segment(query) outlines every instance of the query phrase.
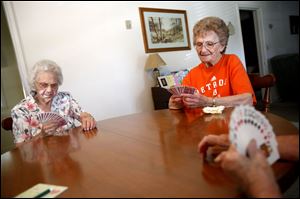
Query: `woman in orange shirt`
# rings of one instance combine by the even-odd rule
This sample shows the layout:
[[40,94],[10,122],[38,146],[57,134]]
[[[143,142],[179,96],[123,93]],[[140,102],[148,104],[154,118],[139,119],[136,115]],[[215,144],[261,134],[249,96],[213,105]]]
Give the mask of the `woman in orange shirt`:
[[256,104],[256,100],[255,95],[246,71],[238,57],[232,54],[224,54],[228,41],[229,31],[225,23],[222,19],[215,17],[206,17],[198,22],[193,29],[193,42],[198,55],[202,63],[201,63],[190,71],[184,79],[182,85],[191,86],[197,88],[199,92],[195,94],[183,94],[179,96],[172,95],[169,101],[169,109],[179,109],[184,107],[193,108],[207,106],[215,106],[219,105],[230,106],[234,106],[242,104]]

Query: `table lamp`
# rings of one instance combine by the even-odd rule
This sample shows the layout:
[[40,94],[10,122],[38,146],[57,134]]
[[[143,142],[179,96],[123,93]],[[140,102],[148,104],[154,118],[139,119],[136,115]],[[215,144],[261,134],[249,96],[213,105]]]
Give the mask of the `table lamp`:
[[158,68],[158,67],[163,66],[167,65],[166,64],[162,58],[160,57],[158,53],[154,53],[156,54],[152,54],[148,56],[145,66],[145,70],[153,69],[153,75],[152,73],[154,80],[155,78],[155,85],[156,87],[159,86],[158,79],[159,75],[160,77],[160,72]]

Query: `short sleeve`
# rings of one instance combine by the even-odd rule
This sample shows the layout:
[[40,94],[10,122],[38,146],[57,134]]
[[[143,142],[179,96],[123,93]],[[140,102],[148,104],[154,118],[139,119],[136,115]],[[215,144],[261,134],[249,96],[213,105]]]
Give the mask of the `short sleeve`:
[[20,108],[13,108],[11,112],[11,116],[13,120],[13,126],[12,126],[14,138],[14,142],[17,143],[23,142],[29,140],[34,136],[38,134],[41,130],[39,127],[39,123],[35,117],[31,116],[31,115],[28,110],[22,107],[18,107]]
[[70,95],[70,101],[71,113],[72,117],[79,121],[80,121],[80,115],[83,111],[81,107],[77,101]]

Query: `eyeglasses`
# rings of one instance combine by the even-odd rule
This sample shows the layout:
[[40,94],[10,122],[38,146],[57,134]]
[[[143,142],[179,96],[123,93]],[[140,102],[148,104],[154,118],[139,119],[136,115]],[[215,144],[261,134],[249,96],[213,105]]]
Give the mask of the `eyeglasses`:
[[214,48],[215,44],[219,43],[220,41],[215,42],[209,41],[207,41],[203,43],[199,42],[198,41],[195,45],[195,48],[200,49],[201,47],[201,50],[203,46],[208,50],[212,50]]
[[51,89],[57,89],[58,88],[58,84],[56,83],[52,84],[48,84],[43,82],[37,82],[38,86],[43,89],[47,89],[50,85]]

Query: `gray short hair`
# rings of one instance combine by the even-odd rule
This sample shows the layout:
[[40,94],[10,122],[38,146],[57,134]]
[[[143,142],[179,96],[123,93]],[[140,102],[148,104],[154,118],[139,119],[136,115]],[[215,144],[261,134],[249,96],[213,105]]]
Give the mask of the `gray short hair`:
[[58,85],[61,85],[63,81],[63,77],[61,69],[59,65],[53,61],[45,59],[39,61],[33,66],[31,76],[30,82],[31,86],[31,87],[34,91],[36,89],[35,86],[36,79],[39,73],[42,72],[51,72],[55,74],[58,80]]
[[227,26],[223,20],[217,17],[207,17],[202,19],[196,23],[193,29],[193,42],[194,46],[196,43],[196,39],[204,34],[209,31],[214,31],[218,36],[222,45],[225,46],[224,50],[220,53],[225,53],[226,48],[227,46],[229,35],[229,31]]

